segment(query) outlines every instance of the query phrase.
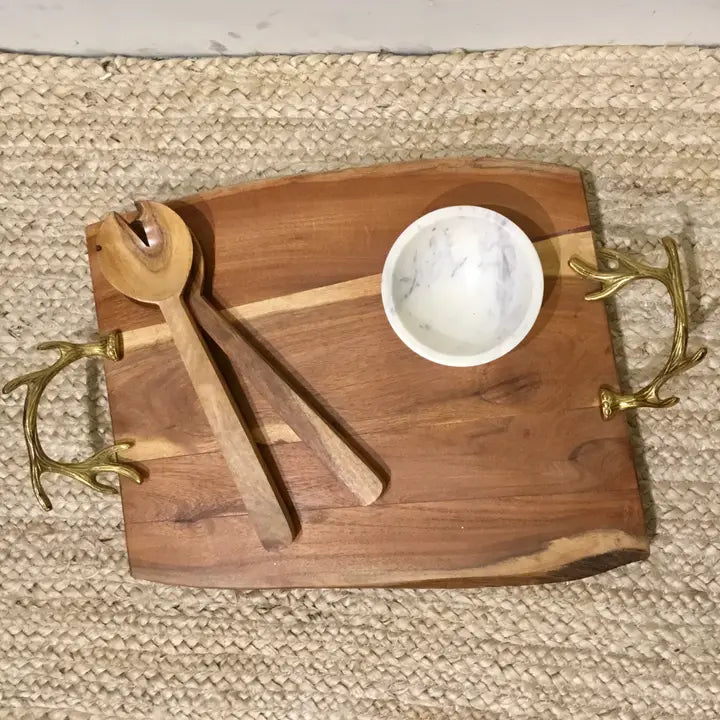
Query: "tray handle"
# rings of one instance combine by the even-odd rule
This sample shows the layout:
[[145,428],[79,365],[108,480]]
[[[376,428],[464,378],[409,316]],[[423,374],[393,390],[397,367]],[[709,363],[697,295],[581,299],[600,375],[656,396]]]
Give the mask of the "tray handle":
[[79,344],[62,341],[45,342],[36,346],[40,350],[59,350],[59,356],[53,364],[36,371],[25,374],[6,383],[1,391],[6,395],[23,385],[27,386],[23,415],[23,428],[29,458],[31,483],[38,502],[45,511],[52,510],[52,505],[41,483],[42,475],[49,472],[60,474],[80,482],[101,493],[114,494],[118,492],[117,488],[98,480],[97,475],[104,472],[115,472],[140,484],[141,477],[137,469],[118,460],[117,453],[131,447],[131,442],[119,443],[106,448],[81,461],[73,462],[63,462],[51,459],[42,448],[37,427],[38,407],[44,390],[53,378],[67,366],[81,358],[100,357],[116,361],[122,356],[121,338],[119,332],[113,332],[94,342]]
[[608,420],[621,411],[641,407],[666,408],[676,404],[680,398],[675,396],[660,398],[659,390],[669,378],[687,370],[699,363],[706,356],[707,348],[702,347],[689,356],[687,352],[688,336],[688,313],[676,242],[671,237],[666,237],[661,240],[669,259],[665,267],[654,267],[633,259],[625,253],[608,249],[598,249],[597,254],[599,259],[617,264],[617,268],[605,271],[594,268],[575,255],[569,259],[569,266],[581,277],[601,281],[601,289],[586,294],[585,299],[591,301],[609,297],[633,280],[650,279],[659,281],[667,288],[672,301],[675,323],[671,350],[668,360],[655,378],[635,393],[625,394],[604,385],[599,390],[600,406],[603,419]]

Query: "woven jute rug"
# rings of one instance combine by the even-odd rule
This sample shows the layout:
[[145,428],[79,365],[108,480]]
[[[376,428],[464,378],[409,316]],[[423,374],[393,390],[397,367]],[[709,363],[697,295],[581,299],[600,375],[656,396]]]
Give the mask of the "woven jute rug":
[[[570,164],[584,169],[598,244],[636,252],[652,263],[664,260],[658,238],[671,233],[682,245],[690,288],[691,348],[708,345],[708,359],[668,387],[683,400],[667,411],[640,411],[632,425],[653,540],[651,560],[568,585],[461,591],[332,591],[242,592],[183,589],[137,582],[128,575],[119,502],[59,478],[45,482],[56,509],[45,515],[31,493],[21,427],[22,391],[4,398],[0,407],[0,718],[280,718],[419,719],[592,718],[716,720],[720,715],[720,408],[720,50],[623,48],[565,49],[408,57],[373,55],[149,60],[0,56],[0,377],[3,381],[46,362],[48,354],[30,350],[41,340],[91,338],[97,331],[83,240],[83,225],[140,197],[163,199],[246,179],[399,160],[460,155],[511,157]],[[47,391],[41,432],[51,456],[84,456],[111,440],[101,370],[90,363],[63,376]],[[637,386],[653,375],[666,355],[672,327],[670,305],[660,285],[628,286],[613,309],[613,328],[625,385]]]

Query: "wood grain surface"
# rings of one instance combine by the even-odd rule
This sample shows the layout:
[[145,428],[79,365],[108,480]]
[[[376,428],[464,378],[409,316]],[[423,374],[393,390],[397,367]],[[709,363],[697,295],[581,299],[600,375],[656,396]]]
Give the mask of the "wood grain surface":
[[[375,504],[364,508],[284,422],[257,389],[236,374],[221,352],[215,356],[244,411],[263,455],[295,507],[302,529],[292,546],[268,554],[254,536],[242,504],[159,312],[121,297],[104,282],[93,256],[96,225],[87,231],[100,330],[122,329],[126,357],[105,367],[115,438],[135,438],[133,456],[149,476],[143,485],[121,484],[129,557],[133,576],[170,583],[243,588],[313,586],[454,586],[553,581],[584,576],[647,556],[648,543],[625,419],[602,422],[597,404],[598,385],[618,382],[603,304],[583,301],[590,284],[572,275],[565,263],[573,251],[595,260],[581,176],[571,168],[492,160],[464,159],[400,164],[257,182],[172,202],[204,248],[213,301],[276,367],[334,419],[334,426],[389,478],[387,489]],[[524,342],[504,358],[477,368],[442,368],[415,355],[394,336],[382,312],[379,277],[386,252],[400,231],[423,212],[453,204],[482,204],[513,218],[536,243],[545,272],[546,292],[538,322]]]

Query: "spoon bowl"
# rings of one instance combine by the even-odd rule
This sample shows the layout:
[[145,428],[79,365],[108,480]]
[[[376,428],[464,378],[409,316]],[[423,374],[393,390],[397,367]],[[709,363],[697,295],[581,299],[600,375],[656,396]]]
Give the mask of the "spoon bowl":
[[104,220],[99,231],[96,246],[100,267],[107,280],[121,293],[138,301],[158,304],[170,298],[180,296],[186,284],[193,260],[193,241],[187,226],[175,212],[161,204],[148,201],[140,201],[135,204],[139,212],[138,219],[132,224],[141,226],[144,231],[140,234],[119,214],[113,213]]

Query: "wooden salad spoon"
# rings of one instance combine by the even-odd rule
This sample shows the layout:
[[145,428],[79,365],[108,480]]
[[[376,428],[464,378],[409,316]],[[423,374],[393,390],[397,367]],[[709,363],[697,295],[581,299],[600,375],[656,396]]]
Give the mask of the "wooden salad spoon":
[[114,213],[104,218],[97,236],[96,249],[101,269],[108,281],[120,292],[136,300],[157,305],[164,316],[207,418],[241,495],[251,521],[263,546],[267,549],[281,548],[292,542],[294,529],[287,507],[253,441],[248,428],[236,406],[182,297],[192,265],[193,255],[193,240],[188,228],[175,212],[160,203],[143,201],[136,204],[140,213],[138,220],[144,231],[140,235],[119,215]]

